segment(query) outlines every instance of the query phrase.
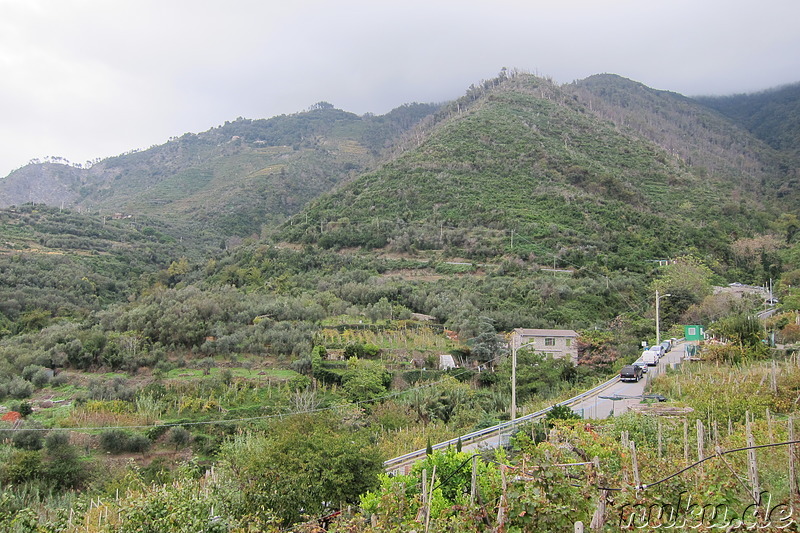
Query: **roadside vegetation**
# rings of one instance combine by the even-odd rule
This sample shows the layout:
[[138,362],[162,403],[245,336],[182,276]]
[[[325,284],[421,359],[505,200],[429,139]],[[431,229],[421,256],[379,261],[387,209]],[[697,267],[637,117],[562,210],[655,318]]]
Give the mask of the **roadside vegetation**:
[[[754,362],[771,372],[762,331],[743,318],[760,300],[716,294],[710,288],[719,275],[697,258],[684,258],[670,265],[601,279],[531,269],[482,266],[479,272],[440,274],[435,278],[392,274],[429,268],[429,260],[287,248],[256,242],[202,262],[179,257],[141,276],[138,292],[108,304],[58,316],[58,310],[36,327],[19,328],[31,315],[7,315],[8,333],[0,340],[1,390],[8,417],[3,427],[2,517],[21,532],[36,523],[60,532],[97,519],[98,531],[122,531],[134,524],[157,524],[166,532],[178,522],[159,522],[159,506],[168,501],[195,518],[215,510],[220,531],[234,531],[250,522],[267,531],[348,505],[366,512],[346,519],[358,522],[375,515],[379,526],[393,505],[401,505],[406,520],[417,520],[412,479],[402,500],[394,480],[381,480],[382,460],[508,419],[510,368],[501,333],[522,325],[573,327],[581,331],[579,365],[524,351],[519,352],[518,399],[522,412],[543,408],[598,382],[638,356],[639,339],[654,341],[652,305],[638,295],[656,288],[672,296],[661,301],[663,332],[691,317],[732,342],[705,348],[705,362],[744,369]],[[719,377],[706,371],[672,373],[655,382],[654,390],[683,405],[696,404],[694,418],[735,433],[746,410],[759,419],[768,407],[775,417],[794,411],[794,373],[780,365],[777,397],[760,395],[770,377]],[[485,501],[459,515],[464,496],[455,488],[431,517],[436,528],[469,517],[498,505],[502,484],[497,463],[485,462]],[[568,461],[567,455],[541,451],[546,428],[532,428],[534,443],[518,437],[517,449],[496,462],[512,465],[526,455]],[[622,419],[598,424],[592,431],[610,441],[625,423],[632,434],[651,425]],[[768,321],[782,341],[790,340],[793,330],[788,307]],[[794,287],[780,282],[774,291],[782,301],[792,302]],[[250,478],[276,460],[282,468],[262,481]],[[441,354],[449,354],[462,368],[439,370]],[[582,447],[587,436],[580,424],[568,427]],[[563,498],[583,498],[577,509],[590,510],[589,500],[566,489]],[[272,492],[278,499],[266,498],[263,483],[280,483]],[[605,473],[609,482],[621,479],[623,467]],[[529,502],[531,510],[554,503],[547,499]],[[736,382],[721,395],[713,386]],[[308,487],[300,494],[288,489],[296,486]]]
[[[321,156],[306,176],[322,190],[347,177],[346,183],[297,214],[290,186],[272,200],[282,204],[270,221],[256,219],[257,201],[194,232],[225,205],[224,199],[191,223],[179,215],[199,209],[191,198],[219,178],[214,169],[178,169],[193,185],[145,172],[151,152],[104,161],[105,169],[139,160],[133,174],[160,184],[149,193],[129,189],[131,203],[164,197],[176,209],[170,222],[25,204],[0,212],[0,529],[11,532],[244,531],[315,530],[324,515],[331,531],[402,531],[569,530],[578,518],[588,524],[607,488],[613,496],[606,518],[645,501],[672,502],[686,490],[699,503],[740,507],[748,498],[741,455],[696,467],[651,487],[637,486],[631,441],[636,443],[639,481],[649,484],[692,464],[701,437],[700,455],[743,446],[749,424],[758,444],[785,442],[800,393],[797,358],[790,355],[800,340],[800,223],[787,204],[724,189],[726,168],[701,169],[585,109],[583,91],[609,91],[608,83],[562,89],[545,80],[506,71],[447,106],[410,106],[387,117],[355,117],[322,102],[308,113],[273,121],[238,120],[206,134],[176,139],[152,153],[183,147],[188,155],[212,146],[224,167],[223,152],[261,150],[258,161]],[[515,327],[577,330],[578,364],[528,351],[518,352],[517,412],[541,410],[609,378],[638,357],[642,343],[655,343],[655,291],[659,291],[661,337],[682,337],[684,324],[702,324],[720,342],[703,346],[701,358],[655,379],[651,391],[666,396],[679,419],[631,414],[603,421],[578,420],[566,407],[512,436],[510,448],[480,454],[475,463],[477,491],[472,493],[472,456],[454,446],[391,478],[382,474],[384,460],[509,419],[511,399],[508,335]],[[784,447],[758,450],[763,486],[779,502],[791,500]],[[254,195],[264,193],[274,177],[286,185],[292,175],[253,163]],[[767,190],[775,177],[738,169],[729,178],[739,185],[743,176]],[[757,146],[741,160],[748,169],[769,154]],[[603,109],[614,120],[628,119],[613,107]],[[755,287],[773,280],[772,293]]]

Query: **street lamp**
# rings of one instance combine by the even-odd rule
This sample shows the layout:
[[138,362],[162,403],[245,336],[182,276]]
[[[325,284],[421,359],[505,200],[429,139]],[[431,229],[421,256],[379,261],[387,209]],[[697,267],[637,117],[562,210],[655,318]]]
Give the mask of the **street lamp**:
[[656,346],[660,345],[660,299],[666,297],[670,297],[671,295],[670,293],[658,296],[660,291],[656,290],[655,295],[655,304],[656,316],[655,320],[656,338]]
[[511,403],[510,420],[513,422],[516,418],[516,378],[517,356],[517,351],[523,347],[535,344],[535,341],[533,341],[517,346],[517,335],[513,334],[511,339],[512,357],[512,367],[511,390]]

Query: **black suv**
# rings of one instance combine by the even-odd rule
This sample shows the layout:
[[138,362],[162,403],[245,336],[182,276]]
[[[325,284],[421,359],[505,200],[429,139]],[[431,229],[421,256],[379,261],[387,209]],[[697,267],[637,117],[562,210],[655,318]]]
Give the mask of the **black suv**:
[[633,381],[638,382],[643,376],[642,368],[636,365],[627,365],[621,369],[620,374],[620,381]]

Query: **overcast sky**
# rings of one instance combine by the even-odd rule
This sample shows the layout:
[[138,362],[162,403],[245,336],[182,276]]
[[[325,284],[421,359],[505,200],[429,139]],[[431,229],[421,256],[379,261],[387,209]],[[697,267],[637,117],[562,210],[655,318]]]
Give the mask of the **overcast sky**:
[[618,74],[656,88],[692,95],[749,92],[800,81],[800,0],[787,0],[454,0],[0,0],[0,177],[38,157],[62,156],[76,163],[165,142],[171,136],[200,132],[238,117],[263,118],[302,111],[322,99],[350,112],[380,114],[408,102],[440,102],[461,96],[469,85],[494,76],[505,66],[549,76],[561,84],[603,72]]

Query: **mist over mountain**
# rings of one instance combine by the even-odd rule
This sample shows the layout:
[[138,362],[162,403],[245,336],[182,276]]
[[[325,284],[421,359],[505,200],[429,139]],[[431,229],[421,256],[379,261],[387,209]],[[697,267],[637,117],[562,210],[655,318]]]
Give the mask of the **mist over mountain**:
[[776,150],[788,153],[796,159],[800,154],[800,82],[752,94],[742,94],[720,97],[698,97],[697,101],[715,110],[746,128],[750,132]]
[[263,225],[277,223],[301,209],[305,203],[342,181],[373,167],[381,156],[412,126],[435,109],[436,105],[420,104],[404,105],[382,116],[360,116],[336,109],[330,103],[320,102],[307,111],[291,115],[255,120],[241,118],[199,134],[185,134],[162,145],[101,160],[84,169],[57,162],[41,162],[27,165],[0,181],[0,207],[32,202],[98,212],[162,216],[179,225],[206,229],[217,234],[245,236],[259,233]]
[[500,77],[470,88],[465,96],[438,111],[435,125],[419,134],[418,145],[397,158],[315,200],[283,228],[285,239],[329,247],[387,247],[395,251],[444,249],[451,254],[484,259],[508,253],[576,267],[602,258],[621,268],[635,258],[659,258],[709,248],[730,240],[732,235],[763,232],[780,207],[794,208],[792,188],[795,172],[781,166],[781,155],[738,125],[697,102],[677,94],[654,90],[617,76],[604,75],[563,86],[524,73],[503,73]]
[[679,253],[708,240],[714,232],[757,232],[765,226],[770,208],[797,206],[797,121],[792,121],[800,99],[797,85],[753,95],[691,99],[676,93],[656,90],[616,75],[602,74],[562,86],[525,73],[504,70],[499,77],[471,86],[463,97],[443,105],[407,104],[381,116],[351,114],[323,101],[304,112],[265,119],[239,119],[198,134],[185,134],[161,145],[97,161],[86,169],[54,161],[31,163],[0,181],[0,207],[32,202],[109,214],[118,213],[161,217],[188,233],[204,233],[210,238],[264,234],[295,216],[281,231],[284,239],[330,246],[394,247],[398,249],[451,247],[454,253],[499,254],[508,248],[512,231],[518,236],[518,252],[579,258],[614,251],[612,236],[636,226],[648,226],[628,246],[648,255]]

